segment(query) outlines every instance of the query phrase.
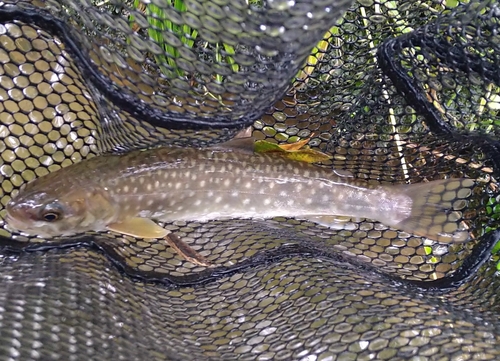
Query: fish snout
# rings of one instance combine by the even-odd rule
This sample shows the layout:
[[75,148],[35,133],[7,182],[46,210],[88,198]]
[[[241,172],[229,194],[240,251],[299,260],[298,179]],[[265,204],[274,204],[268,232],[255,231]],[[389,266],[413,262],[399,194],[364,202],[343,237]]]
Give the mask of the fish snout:
[[23,230],[23,222],[19,219],[15,217],[10,213],[7,213],[7,214],[4,219],[4,221],[8,226],[14,230],[21,231]]
[[6,209],[7,214],[5,218],[6,222],[10,224],[18,223],[24,220],[34,220],[32,208],[25,204],[13,202],[12,200],[7,203],[5,210]]
[[6,216],[4,217],[4,221],[8,226],[9,230],[13,231],[22,232],[32,235],[45,235],[44,229],[37,226],[37,210],[32,207],[28,204],[9,202],[6,207]]

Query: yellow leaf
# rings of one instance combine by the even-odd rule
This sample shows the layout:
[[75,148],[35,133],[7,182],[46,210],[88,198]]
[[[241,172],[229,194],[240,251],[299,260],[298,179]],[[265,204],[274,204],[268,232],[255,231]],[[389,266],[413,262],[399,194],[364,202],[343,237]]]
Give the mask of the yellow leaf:
[[310,137],[290,144],[281,144],[281,145],[263,140],[256,141],[254,147],[254,151],[257,153],[261,153],[273,151],[293,151],[298,150],[304,147],[312,138],[311,135]]
[[289,144],[283,144],[279,145],[279,147],[285,150],[290,151],[298,150],[302,148],[309,142],[312,137],[310,137],[305,139],[297,141],[297,142]]
[[288,153],[282,153],[281,155],[287,158],[292,160],[310,163],[322,162],[328,160],[332,158],[331,156],[316,150],[310,149],[301,149],[301,150],[286,152]]
[[312,138],[308,138],[291,144],[280,145],[266,141],[261,140],[255,142],[254,152],[259,153],[267,153],[274,152],[281,156],[291,160],[312,163],[320,162],[331,159],[332,157],[319,151],[311,149],[305,145]]

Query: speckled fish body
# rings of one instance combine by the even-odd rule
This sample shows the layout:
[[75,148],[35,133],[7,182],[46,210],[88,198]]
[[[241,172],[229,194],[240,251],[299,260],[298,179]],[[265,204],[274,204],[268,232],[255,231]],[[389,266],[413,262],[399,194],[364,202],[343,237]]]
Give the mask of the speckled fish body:
[[[277,216],[307,219],[335,215],[373,219],[390,226],[445,242],[466,240],[468,234],[458,229],[457,219],[448,212],[453,204],[468,197],[473,181],[464,179],[442,180],[405,186],[391,186],[369,185],[363,181],[337,175],[329,169],[305,163],[292,161],[270,154],[251,154],[234,150],[165,147],[146,151],[137,151],[124,155],[99,156],[68,167],[31,182],[7,207],[8,215],[7,221],[14,227],[28,232],[49,235],[60,235],[91,230],[96,231],[106,230],[107,225],[135,217],[147,218],[159,221],[203,221],[227,218],[271,218]],[[48,208],[63,214],[57,222],[45,222],[40,218]]]

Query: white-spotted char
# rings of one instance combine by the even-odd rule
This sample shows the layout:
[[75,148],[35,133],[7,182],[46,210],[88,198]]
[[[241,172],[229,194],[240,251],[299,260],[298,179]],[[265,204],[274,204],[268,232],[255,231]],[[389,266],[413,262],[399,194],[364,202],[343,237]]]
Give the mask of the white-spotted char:
[[398,185],[392,186],[370,185],[363,181],[335,174],[332,170],[305,163],[292,161],[270,154],[254,154],[236,150],[217,148],[190,148],[164,147],[145,151],[135,151],[125,155],[105,155],[86,160],[30,182],[7,206],[7,221],[10,226],[30,234],[48,237],[91,231],[102,231],[137,217],[167,222],[174,221],[204,221],[228,218],[271,218],[277,216],[310,219],[321,224],[321,218],[335,215],[371,219],[400,230],[442,242],[464,242],[468,237],[468,232],[460,228],[457,213],[453,209],[462,210],[475,182],[470,179],[448,179],[410,185]]

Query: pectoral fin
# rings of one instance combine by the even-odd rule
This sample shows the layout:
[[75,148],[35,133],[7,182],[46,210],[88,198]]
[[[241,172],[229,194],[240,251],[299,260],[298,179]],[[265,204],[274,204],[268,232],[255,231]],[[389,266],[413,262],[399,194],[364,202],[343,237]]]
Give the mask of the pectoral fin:
[[121,222],[109,224],[107,228],[112,231],[123,234],[139,238],[162,238],[166,236],[171,232],[161,227],[151,220],[145,218],[133,217],[125,220]]

